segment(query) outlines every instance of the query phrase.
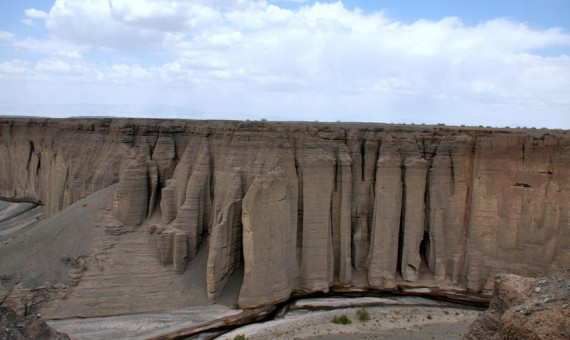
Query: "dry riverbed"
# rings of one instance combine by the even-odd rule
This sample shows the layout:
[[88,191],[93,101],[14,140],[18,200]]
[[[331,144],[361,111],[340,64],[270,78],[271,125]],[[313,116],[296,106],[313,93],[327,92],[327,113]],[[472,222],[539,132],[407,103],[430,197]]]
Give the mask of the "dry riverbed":
[[[245,335],[246,339],[252,340],[261,339],[392,339],[460,339],[469,326],[481,312],[480,311],[445,307],[387,306],[381,307],[366,307],[370,317],[369,321],[359,321],[357,314],[358,308],[348,308],[329,311],[291,311],[284,318],[263,323],[245,326],[223,335],[218,339],[233,339],[238,335]],[[345,315],[351,320],[351,324],[334,324],[331,319]]]
[[[481,312],[477,310],[458,308],[448,303],[414,296],[398,296],[400,297],[320,298],[311,298],[298,300],[290,304],[288,313],[275,319],[238,328],[217,338],[233,340],[239,335],[244,335],[248,340],[261,339],[401,339],[459,339],[469,326]],[[209,305],[161,312],[98,318],[57,320],[48,321],[49,325],[79,340],[92,340],[106,338],[141,340],[168,337],[190,328],[199,328],[207,332],[199,339],[208,338],[214,333],[207,333],[214,327],[226,316],[239,314],[242,310],[235,310],[223,305]],[[347,324],[334,324],[332,319],[345,315],[351,322]],[[366,311],[369,317],[368,321],[358,317],[358,309]]]

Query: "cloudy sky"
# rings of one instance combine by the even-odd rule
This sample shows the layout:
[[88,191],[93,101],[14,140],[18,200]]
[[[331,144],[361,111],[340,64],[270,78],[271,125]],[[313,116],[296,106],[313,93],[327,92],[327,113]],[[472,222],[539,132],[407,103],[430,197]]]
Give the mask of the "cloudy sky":
[[94,115],[208,119],[245,119],[391,122],[570,128],[570,0],[481,0],[477,1],[409,0],[363,1],[255,0],[0,0],[0,115],[36,115],[58,117]]

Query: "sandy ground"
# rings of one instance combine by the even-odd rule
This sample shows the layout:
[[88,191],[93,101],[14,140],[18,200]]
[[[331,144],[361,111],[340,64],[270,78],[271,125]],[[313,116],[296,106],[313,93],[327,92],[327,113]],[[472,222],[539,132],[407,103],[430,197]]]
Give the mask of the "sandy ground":
[[164,312],[148,313],[141,314],[105,317],[81,319],[77,319],[51,320],[47,321],[48,325],[77,339],[84,340],[115,339],[143,339],[199,324],[241,312],[241,310],[235,310],[223,305],[212,305],[210,306],[199,306],[173,310]]
[[[233,339],[237,335],[244,334],[248,340],[263,339],[330,339],[334,340],[347,339],[460,339],[469,326],[481,312],[472,310],[443,307],[384,306],[386,307],[367,307],[370,317],[369,321],[359,321],[356,314],[357,308],[349,308],[330,311],[311,312],[302,310],[290,312],[282,319],[267,322],[243,327],[223,335],[218,339]],[[333,317],[345,314],[353,323],[346,325],[332,324]]]
[[21,203],[8,202],[0,200],[0,245],[6,244],[14,238],[17,233],[39,221],[45,216],[43,214],[44,210],[43,206],[38,206],[32,203],[23,202]]
[[[469,326],[481,312],[476,310],[458,308],[445,306],[443,302],[417,297],[400,297],[324,298],[302,299],[291,305],[288,313],[279,319],[238,328],[217,338],[231,340],[242,333],[248,340],[273,339],[407,339],[460,339]],[[53,320],[47,322],[50,326],[79,340],[112,339],[145,339],[150,337],[164,335],[181,329],[198,325],[230,315],[240,313],[242,310],[235,310],[225,305],[217,304],[208,306],[197,306],[161,312],[96,318]],[[370,320],[360,321],[356,315],[359,308],[354,305],[376,304],[376,306],[364,307],[370,316]],[[345,315],[352,321],[349,325],[332,324],[333,317]],[[315,308],[337,308],[332,310],[312,310]]]

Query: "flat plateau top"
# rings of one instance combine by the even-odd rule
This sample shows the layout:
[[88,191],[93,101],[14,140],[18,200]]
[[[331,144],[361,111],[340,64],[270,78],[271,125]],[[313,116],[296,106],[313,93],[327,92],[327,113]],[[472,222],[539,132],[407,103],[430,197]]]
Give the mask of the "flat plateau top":
[[134,128],[138,130],[142,128],[148,132],[161,131],[159,132],[181,133],[190,131],[203,130],[257,131],[264,132],[280,132],[345,133],[349,131],[369,132],[378,133],[384,132],[401,133],[425,133],[444,134],[450,132],[461,132],[474,135],[505,134],[518,134],[535,136],[539,137],[548,134],[561,137],[568,134],[569,130],[561,129],[533,128],[519,127],[513,128],[507,127],[501,128],[477,126],[449,126],[442,124],[435,125],[415,124],[392,124],[369,122],[328,122],[306,121],[272,121],[262,120],[258,121],[218,120],[161,119],[145,118],[93,117],[47,118],[0,116],[0,128],[4,126],[51,127],[65,130],[69,129],[99,131],[104,130],[121,130]]

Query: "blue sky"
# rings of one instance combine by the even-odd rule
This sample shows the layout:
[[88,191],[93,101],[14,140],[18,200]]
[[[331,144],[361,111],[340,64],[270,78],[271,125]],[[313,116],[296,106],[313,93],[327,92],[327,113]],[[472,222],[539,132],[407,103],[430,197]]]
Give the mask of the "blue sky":
[[155,0],[92,0],[24,1],[0,0],[0,114],[61,117],[91,115],[202,119],[244,119],[399,122],[458,125],[523,126],[570,128],[570,14],[570,0],[469,1],[316,1],[194,0],[163,1]]

